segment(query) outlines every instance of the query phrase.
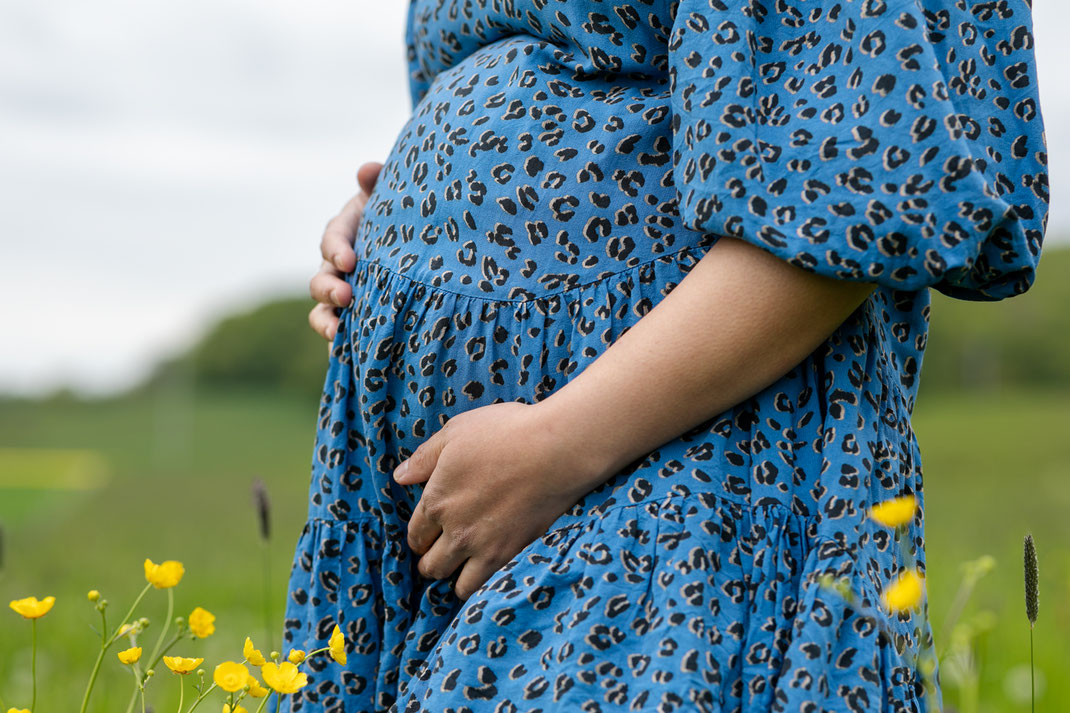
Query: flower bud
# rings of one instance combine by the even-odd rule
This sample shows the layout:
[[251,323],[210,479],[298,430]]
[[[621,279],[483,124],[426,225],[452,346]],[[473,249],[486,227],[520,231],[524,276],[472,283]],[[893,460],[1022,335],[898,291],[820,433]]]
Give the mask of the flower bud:
[[88,601],[93,602],[97,602],[100,598],[100,592],[94,589],[87,592],[87,597]]
[[151,677],[155,675],[155,673],[154,669],[148,669],[145,673],[145,675],[146,679]]
[[206,671],[203,669],[198,669],[196,672],[197,675],[202,678],[206,675]]
[[270,653],[270,657],[272,661],[278,661],[280,657],[280,653],[277,651],[273,651]]

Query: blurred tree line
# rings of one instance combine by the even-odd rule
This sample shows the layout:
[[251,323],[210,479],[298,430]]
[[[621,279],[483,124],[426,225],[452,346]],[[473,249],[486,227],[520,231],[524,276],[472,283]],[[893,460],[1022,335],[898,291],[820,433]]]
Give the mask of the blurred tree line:
[[[997,302],[970,302],[952,299],[932,291],[931,333],[924,361],[921,381],[923,393],[963,390],[994,390],[1019,386],[1069,387],[1070,377],[1070,250],[1050,249],[1044,254],[1033,289],[1023,295]],[[151,379],[139,389],[153,390],[162,386],[217,390],[285,391],[317,399],[323,384],[327,362],[327,344],[308,327],[307,315],[314,303],[308,297],[276,300],[247,313],[228,316],[213,326],[191,350],[162,364]]]

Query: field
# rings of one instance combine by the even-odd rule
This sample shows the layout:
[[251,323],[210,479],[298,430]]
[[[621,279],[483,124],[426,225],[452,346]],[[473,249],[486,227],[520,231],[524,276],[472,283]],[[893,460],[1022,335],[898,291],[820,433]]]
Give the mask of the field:
[[[98,622],[84,592],[97,587],[112,603],[113,617],[126,608],[143,584],[142,559],[179,559],[186,564],[187,575],[175,592],[178,615],[202,605],[218,615],[216,635],[176,652],[204,656],[209,663],[240,656],[240,645],[248,633],[266,650],[280,645],[264,633],[261,545],[249,488],[254,477],[262,477],[271,493],[274,528],[270,548],[273,620],[280,618],[292,548],[303,522],[316,400],[248,395],[163,394],[106,401],[4,402],[0,407],[0,521],[4,529],[0,597],[5,601],[30,594],[58,596],[55,610],[38,623],[42,651],[38,663],[40,711],[70,711],[79,699],[98,645],[90,628]],[[1041,609],[1036,642],[1043,697],[1048,703],[1070,698],[1070,683],[1063,676],[1070,653],[1070,489],[1065,485],[1070,472],[1070,401],[1065,393],[1015,391],[967,397],[943,394],[926,395],[919,401],[915,423],[924,454],[931,612],[939,636],[959,579],[959,563],[988,553],[996,557],[997,569],[979,583],[966,615],[987,609],[995,614],[994,627],[978,639],[981,711],[1027,710],[1021,688],[1029,651],[1021,578],[1021,541],[1027,531],[1037,538],[1041,568]],[[0,709],[29,703],[29,625],[11,612],[0,617]],[[92,711],[124,710],[131,689],[129,676],[109,655]],[[175,680],[154,681],[159,705],[172,709]],[[162,592],[151,592],[146,613],[159,621],[165,607]],[[957,689],[945,682],[948,708],[956,704]],[[48,488],[29,488],[30,482],[46,483]]]

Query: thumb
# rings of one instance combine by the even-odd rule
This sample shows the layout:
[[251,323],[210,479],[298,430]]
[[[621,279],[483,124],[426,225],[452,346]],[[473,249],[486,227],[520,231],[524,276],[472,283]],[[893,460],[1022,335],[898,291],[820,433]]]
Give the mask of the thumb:
[[406,459],[399,464],[393,472],[393,479],[400,484],[407,484],[423,482],[427,481],[434,470],[441,451],[445,444],[445,440],[440,430],[425,441]]
[[359,187],[365,194],[370,195],[377,181],[380,172],[384,165],[378,162],[366,162],[360,166],[357,172],[357,179]]

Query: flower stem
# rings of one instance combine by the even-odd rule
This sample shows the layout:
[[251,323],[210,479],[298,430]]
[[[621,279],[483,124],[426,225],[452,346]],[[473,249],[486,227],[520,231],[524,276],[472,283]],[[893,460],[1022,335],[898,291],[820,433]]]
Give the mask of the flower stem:
[[276,693],[276,702],[275,713],[279,713],[281,706],[281,698],[282,694],[280,693]]
[[140,688],[142,691],[142,699],[143,697],[143,690],[140,679],[140,673],[135,664],[135,666],[132,670],[135,681],[135,687],[125,713],[132,713],[137,697]]
[[183,638],[181,634],[176,633],[173,637],[156,656],[154,659],[149,662],[149,668],[155,668],[164,655],[179,641]]
[[174,601],[173,588],[167,588],[168,598],[168,608],[166,618],[162,629],[155,645],[152,653],[149,658],[150,663],[150,667],[154,666],[158,656],[165,637],[170,625],[173,612]]
[[178,713],[182,713],[184,694],[184,682],[185,676],[183,675],[179,675],[180,683],[180,697],[178,709]]
[[196,709],[203,699],[212,691],[218,686],[214,683],[202,693],[198,697],[191,706],[186,713],[192,713],[192,711]]
[[1030,628],[1030,662],[1031,684],[1031,711],[1035,713],[1035,677],[1033,651],[1033,626],[1031,623]]
[[36,618],[31,620],[32,642],[31,667],[32,675],[32,695],[31,712],[36,711],[36,626],[37,622]]
[[151,583],[146,585],[139,594],[127,613],[117,626],[115,634],[104,643],[104,648],[106,648],[112,644],[117,639],[122,628],[128,621],[145,595],[151,587]]
[[271,609],[271,549],[269,543],[265,540],[262,547],[263,553],[263,564],[262,568],[263,580],[263,600],[265,635],[269,641],[273,639],[271,622],[273,621]]
[[[270,699],[270,695],[264,697],[261,702],[255,713],[261,713]],[[278,695],[280,694],[275,694]]]

